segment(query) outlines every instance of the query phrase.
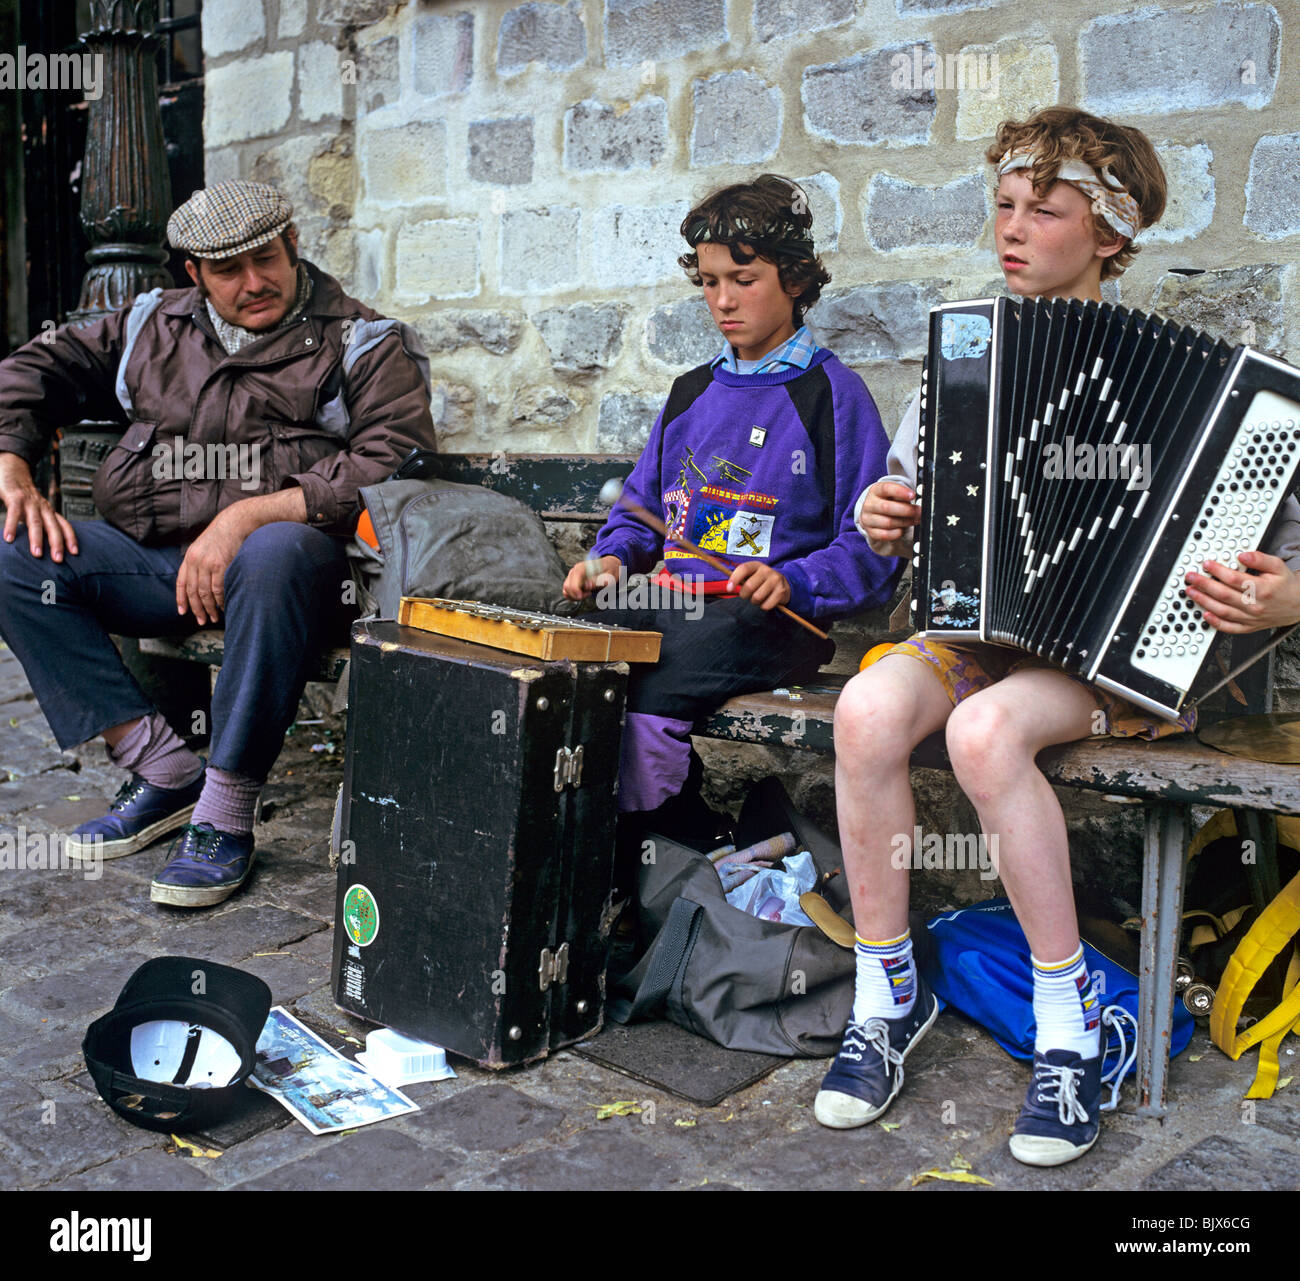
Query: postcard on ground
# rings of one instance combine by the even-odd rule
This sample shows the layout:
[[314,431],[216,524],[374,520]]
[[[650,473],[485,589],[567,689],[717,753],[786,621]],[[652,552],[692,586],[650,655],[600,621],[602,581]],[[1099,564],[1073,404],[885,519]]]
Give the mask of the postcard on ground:
[[385,1084],[357,1064],[341,1056],[282,1007],[273,1007],[257,1042],[257,1061],[249,1083],[273,1096],[315,1135],[354,1128],[420,1109],[405,1094]]

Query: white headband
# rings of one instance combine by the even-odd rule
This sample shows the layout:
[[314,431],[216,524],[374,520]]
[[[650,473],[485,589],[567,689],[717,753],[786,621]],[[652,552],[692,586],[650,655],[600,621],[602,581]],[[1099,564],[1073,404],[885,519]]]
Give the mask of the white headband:
[[[1067,182],[1084,192],[1092,200],[1092,211],[1101,217],[1119,234],[1132,239],[1141,227],[1141,214],[1137,203],[1107,168],[1102,170],[1100,175],[1091,167],[1077,160],[1068,160],[1061,165],[1057,175],[1058,180]],[[1020,152],[1013,155],[1008,151],[998,163],[998,177],[1014,170],[1033,167],[1037,159],[1031,152]]]

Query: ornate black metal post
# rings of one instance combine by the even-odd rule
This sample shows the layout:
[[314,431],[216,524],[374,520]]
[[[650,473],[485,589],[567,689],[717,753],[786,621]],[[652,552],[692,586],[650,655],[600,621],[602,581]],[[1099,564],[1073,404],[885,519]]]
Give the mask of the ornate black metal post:
[[68,316],[70,323],[85,323],[127,305],[137,294],[156,287],[173,288],[162,243],[172,204],[157,86],[157,0],[90,0],[91,27],[80,39],[89,58],[102,59],[102,95],[88,103],[88,137],[83,165],[81,222],[91,242],[78,308]]
[[[157,84],[157,0],[90,0],[91,28],[79,37],[87,57],[98,61],[100,96],[88,100],[87,138],[82,167],[81,223],[91,243],[78,307],[67,316],[70,325],[86,324],[126,306],[142,291],[173,286],[162,245],[171,199]],[[118,425],[83,423],[65,434],[60,450],[61,506],[70,518],[97,519],[89,491],[93,475],[121,433]]]
[[[78,308],[67,316],[70,324],[85,324],[127,306],[138,294],[157,287],[174,288],[162,243],[172,206],[157,83],[157,0],[90,0],[91,28],[80,37],[87,56],[102,59],[102,95],[88,102],[87,141],[83,163],[81,223],[91,243]],[[141,655],[138,640],[119,639],[124,662],[173,727],[194,744],[206,739],[209,713],[209,671],[190,663]],[[65,433],[61,449],[62,509],[72,519],[98,519],[89,492],[94,473],[122,431],[114,424],[83,423]]]

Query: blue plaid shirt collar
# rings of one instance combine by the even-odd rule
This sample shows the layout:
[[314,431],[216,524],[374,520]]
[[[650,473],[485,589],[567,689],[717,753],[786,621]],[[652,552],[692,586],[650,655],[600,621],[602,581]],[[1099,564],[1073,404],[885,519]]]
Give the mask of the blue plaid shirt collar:
[[[745,372],[752,374],[775,373],[787,368],[807,369],[819,348],[806,325],[800,327],[792,337],[762,358],[756,367]],[[712,363],[715,368],[720,365],[733,374],[740,374],[735,349],[728,343]]]

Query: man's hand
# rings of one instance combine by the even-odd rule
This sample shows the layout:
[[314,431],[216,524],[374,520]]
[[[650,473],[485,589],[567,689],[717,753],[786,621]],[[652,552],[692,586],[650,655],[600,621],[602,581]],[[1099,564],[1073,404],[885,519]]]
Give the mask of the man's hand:
[[867,535],[870,548],[879,555],[909,557],[912,553],[910,532],[921,520],[921,511],[914,494],[908,487],[898,482],[878,481],[870,487],[859,514],[859,524]]
[[735,568],[729,580],[729,589],[755,604],[768,611],[788,602],[791,595],[789,582],[781,573],[768,564],[758,561],[749,561]]
[[222,510],[188,548],[178,573],[176,591],[178,615],[191,610],[199,626],[216,621],[225,605],[224,581],[225,573],[247,537],[263,525],[278,521],[305,522],[307,515],[305,497],[300,487],[288,487],[275,493],[242,500]]
[[1256,550],[1240,553],[1237,559],[1254,573],[1241,573],[1214,561],[1204,562],[1205,573],[1190,573],[1186,576],[1187,594],[1202,611],[1213,628],[1231,634],[1243,634],[1290,625],[1300,620],[1300,575],[1291,572],[1280,558]]
[[28,463],[20,456],[12,453],[0,453],[0,501],[5,507],[3,537],[6,542],[14,542],[20,525],[26,525],[31,555],[40,558],[47,541],[53,561],[62,562],[65,552],[74,555],[79,554],[75,533],[67,520],[55,512],[47,500],[35,486]]
[[201,626],[217,620],[225,604],[224,574],[251,530],[239,518],[238,503],[222,510],[189,547],[179,569],[176,586],[176,598],[179,615],[192,610],[196,621]]
[[615,584],[623,564],[617,556],[608,555],[598,559],[583,560],[572,566],[565,579],[563,593],[566,598],[574,600],[583,599],[603,587]]

